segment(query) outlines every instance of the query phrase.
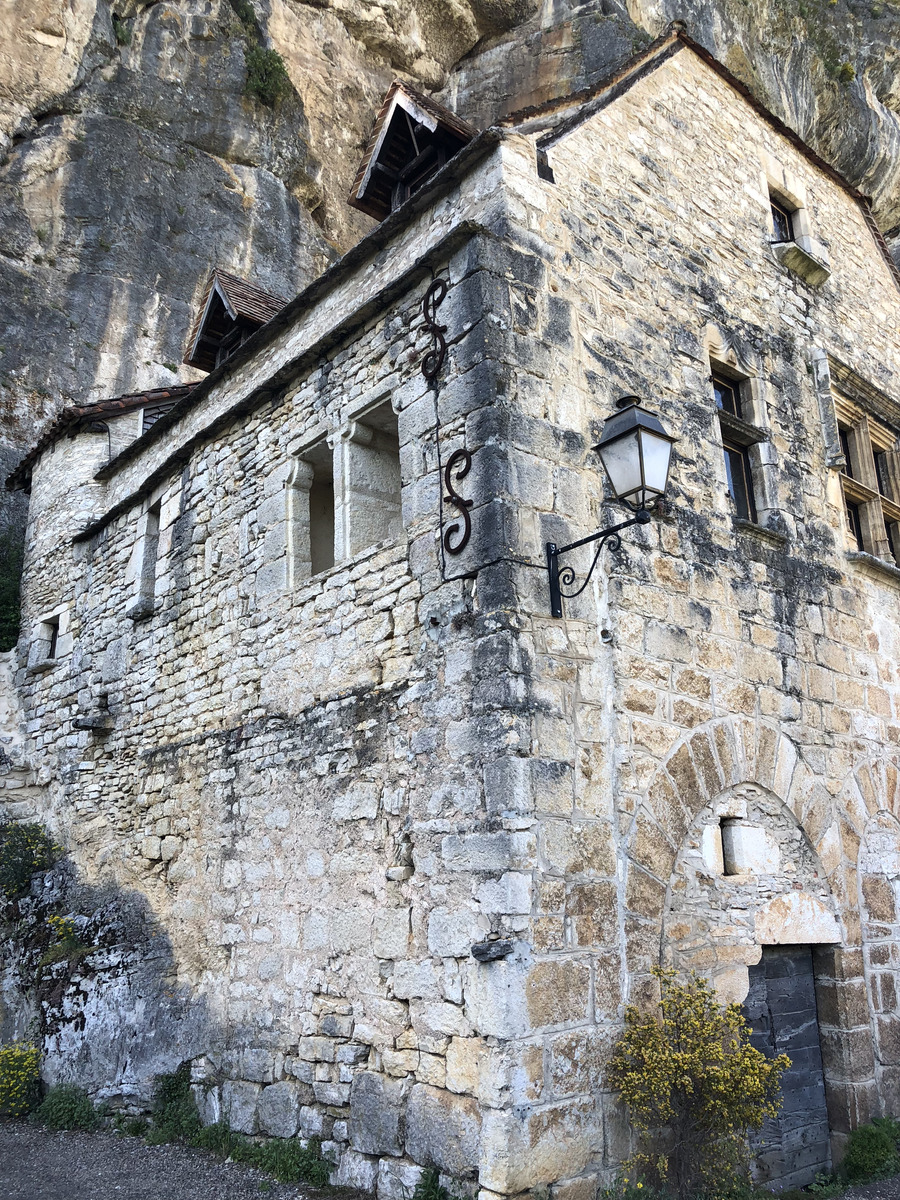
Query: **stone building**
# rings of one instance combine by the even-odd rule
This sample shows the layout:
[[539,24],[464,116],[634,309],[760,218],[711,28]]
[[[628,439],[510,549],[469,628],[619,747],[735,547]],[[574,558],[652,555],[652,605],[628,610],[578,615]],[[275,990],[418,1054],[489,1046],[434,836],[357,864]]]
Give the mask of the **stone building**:
[[[82,409],[49,431],[11,480],[31,490],[22,636],[15,679],[27,736],[7,804],[12,816],[40,815],[66,842],[84,885],[145,896],[164,955],[115,953],[62,981],[44,1038],[48,1076],[88,1079],[99,1094],[141,1101],[154,1074],[190,1059],[203,1111],[249,1133],[319,1136],[340,1180],[397,1200],[429,1164],[490,1200],[547,1185],[562,1199],[586,1200],[629,1151],[629,1129],[602,1073],[626,1003],[646,1000],[659,961],[702,972],[753,1014],[759,1038],[792,1054],[783,1118],[767,1135],[762,1177],[807,1181],[859,1122],[900,1107],[900,1020],[896,998],[900,824],[900,567],[900,282],[864,200],[683,34],[672,32],[601,87],[519,114],[475,136],[349,253],[194,387]],[[543,551],[619,521],[591,447],[619,397],[636,393],[677,438],[666,504],[605,555],[584,592],[551,618]],[[30,1011],[8,969],[4,1029],[14,1031]],[[159,990],[149,990],[147,963],[160,962]],[[570,556],[582,578],[591,550]]]

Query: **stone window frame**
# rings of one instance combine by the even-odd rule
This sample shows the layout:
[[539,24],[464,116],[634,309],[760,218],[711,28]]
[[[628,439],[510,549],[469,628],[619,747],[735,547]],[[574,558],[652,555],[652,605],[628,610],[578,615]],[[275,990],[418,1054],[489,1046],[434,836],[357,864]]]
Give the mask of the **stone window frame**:
[[163,499],[164,487],[159,487],[153,491],[143,504],[139,518],[137,536],[132,562],[136,583],[135,598],[125,614],[129,619],[136,622],[148,619],[154,614],[158,595],[158,580],[164,503]]
[[50,670],[59,664],[60,660],[72,650],[73,639],[70,633],[70,609],[66,604],[41,614],[34,623],[29,645],[27,665],[30,672],[41,673]]
[[[374,396],[369,395],[345,407],[341,414],[342,420],[336,427],[328,427],[321,423],[290,448],[290,465],[286,481],[287,525],[287,585],[289,590],[369,553],[375,547],[399,540],[400,533],[359,546],[353,543],[352,520],[353,510],[353,447],[375,447],[389,435],[396,443],[398,485],[402,492],[402,475],[396,414],[390,393],[381,392]],[[329,466],[334,505],[333,562],[314,570],[310,524],[310,497],[317,475],[324,480]],[[388,409],[394,432],[386,435],[382,427]],[[374,417],[377,423],[375,427],[368,423]],[[402,530],[402,508],[399,513]]]
[[[815,238],[811,221],[806,186],[802,180],[771,155],[763,153],[760,183],[760,197],[764,200],[766,216],[766,229],[773,254],[779,263],[813,287],[821,286],[831,276],[831,265],[827,248],[823,242]],[[773,202],[789,216],[792,236],[788,241],[778,240],[773,212]]]
[[[722,450],[722,482],[728,492],[731,504],[737,507],[728,487],[728,470],[725,458],[728,452],[740,454],[745,464],[752,489],[752,501],[749,519],[735,511],[734,518],[737,525],[745,529],[777,532],[781,521],[776,502],[777,484],[774,450],[767,427],[766,388],[757,364],[744,358],[737,350],[732,339],[715,326],[708,326],[703,339],[709,366],[708,376],[710,397],[715,405]],[[716,376],[734,388],[739,399],[741,417],[719,406],[715,398],[714,381]]]
[[[884,423],[861,402],[839,386],[832,392],[842,455],[839,474],[844,502],[845,542],[848,552],[867,555],[889,564],[900,567],[900,429]],[[879,471],[878,456],[884,465]]]
[[363,447],[374,446],[386,436],[383,429],[385,413],[389,413],[392,430],[388,436],[396,442],[398,500],[402,497],[403,477],[399,442],[398,413],[394,406],[392,394],[387,391],[379,390],[343,407],[341,425],[330,433],[328,440],[334,451],[335,517],[335,562],[347,562],[381,544],[398,541],[405,528],[402,516],[402,503],[399,512],[399,529],[397,533],[364,545],[354,545],[350,524],[352,513],[351,489],[352,469],[348,461],[353,444]]
[[287,551],[287,586],[290,591],[318,576],[326,573],[337,565],[333,552],[334,539],[332,531],[332,557],[329,565],[318,565],[314,558],[312,542],[311,495],[317,481],[330,482],[333,494],[333,452],[329,442],[329,432],[324,426],[319,426],[291,449],[289,473],[285,485],[286,495]]

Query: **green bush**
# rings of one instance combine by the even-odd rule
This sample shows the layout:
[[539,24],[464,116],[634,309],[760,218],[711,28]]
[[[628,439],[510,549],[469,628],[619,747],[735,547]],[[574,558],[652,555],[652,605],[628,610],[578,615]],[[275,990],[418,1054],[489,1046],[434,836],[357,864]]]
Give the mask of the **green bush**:
[[44,828],[36,823],[18,823],[0,820],[0,898],[15,900],[27,894],[32,878],[36,872],[47,869],[52,866],[60,851]]
[[5,652],[14,648],[18,639],[20,626],[20,588],[23,560],[24,532],[15,532],[7,530],[0,535],[0,652]]
[[266,49],[259,45],[247,46],[245,54],[247,73],[245,93],[256,98],[269,107],[273,107],[279,98],[291,89],[290,79],[281,55],[275,50]]
[[39,1098],[39,1074],[41,1053],[37,1047],[26,1043],[12,1043],[0,1047],[0,1113],[15,1117],[23,1116],[34,1108]]
[[256,13],[250,0],[229,0],[231,7],[243,25],[251,31],[255,32],[256,26]]
[[880,1119],[852,1131],[849,1137],[847,1151],[841,1167],[842,1172],[851,1183],[880,1178],[895,1173],[900,1167],[897,1150],[897,1124],[889,1119]]
[[153,1144],[162,1144],[170,1142],[184,1142],[191,1145],[200,1132],[202,1127],[190,1086],[190,1064],[184,1062],[174,1073],[157,1076],[152,1113],[152,1127],[147,1135],[147,1141]]
[[60,1084],[52,1086],[32,1116],[35,1121],[55,1130],[93,1130],[99,1127],[102,1119],[85,1090],[73,1084]]

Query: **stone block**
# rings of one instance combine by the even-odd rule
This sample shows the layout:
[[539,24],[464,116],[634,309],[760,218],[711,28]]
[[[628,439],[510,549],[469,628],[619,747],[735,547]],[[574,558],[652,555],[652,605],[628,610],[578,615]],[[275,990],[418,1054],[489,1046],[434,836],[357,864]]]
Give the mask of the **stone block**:
[[522,1036],[530,1028],[528,1010],[525,1000],[525,985],[528,975],[528,963],[516,956],[489,963],[480,964],[471,959],[466,965],[465,1013],[477,1034],[505,1038]]
[[253,1136],[258,1130],[258,1105],[262,1088],[260,1084],[239,1080],[230,1080],[222,1084],[222,1115],[233,1131]]
[[529,759],[520,757],[497,758],[484,766],[485,803],[489,814],[514,813],[526,813],[532,811],[533,806],[531,769]]
[[393,975],[393,995],[398,999],[433,996],[437,991],[438,983],[435,968],[431,961],[402,960],[395,963]]
[[581,874],[595,874],[610,877],[615,876],[615,855],[610,826],[599,822],[580,822],[549,820],[543,824],[541,839],[541,855],[548,870],[568,875]]
[[290,1138],[295,1136],[299,1127],[302,1085],[288,1081],[282,1081],[264,1087],[259,1098],[258,1111],[259,1128],[262,1133],[281,1138]]
[[841,932],[836,918],[817,897],[802,891],[791,891],[775,898],[756,911],[755,919],[756,941],[761,945],[835,943],[841,943]]
[[376,957],[388,959],[404,959],[408,953],[410,926],[410,911],[407,907],[395,909],[382,909],[375,914],[374,924],[373,951]]
[[448,869],[455,871],[476,871],[499,872],[518,866],[527,865],[532,855],[531,840],[528,836],[506,832],[449,835],[442,840],[441,849],[443,860]]
[[377,1184],[379,1163],[377,1158],[367,1156],[352,1149],[346,1149],[342,1155],[337,1171],[333,1173],[330,1181],[333,1186],[344,1187],[368,1193],[375,1192]]
[[376,818],[378,811],[379,788],[376,783],[360,782],[350,786],[342,793],[336,796],[332,803],[332,815],[335,820],[344,821],[351,821]]
[[407,1160],[401,1160],[386,1158],[379,1162],[376,1189],[376,1200],[409,1200],[424,1172],[424,1168]]
[[581,1094],[594,1094],[601,1090],[608,1061],[617,1035],[615,1031],[586,1026],[558,1035],[550,1040],[549,1081],[553,1093],[556,1099]]
[[481,1118],[480,1107],[474,1099],[423,1084],[418,1084],[412,1089],[407,1109],[407,1129],[406,1144],[408,1152],[419,1163],[435,1166],[456,1178],[467,1178],[478,1173],[481,1130]]
[[603,1151],[603,1133],[600,1113],[589,1099],[544,1107],[525,1113],[499,1109],[488,1109],[484,1115],[480,1177],[482,1186],[501,1193],[513,1194],[569,1177],[581,1171]]
[[483,931],[479,930],[475,914],[471,910],[463,909],[452,911],[445,908],[436,908],[431,913],[428,923],[428,949],[432,955],[443,958],[468,956],[473,943],[479,941]]
[[533,965],[527,975],[525,989],[528,1016],[531,1027],[535,1028],[587,1020],[590,1010],[590,967],[584,962],[567,958],[541,962]]
[[600,1184],[599,1175],[595,1172],[588,1172],[578,1177],[558,1182],[551,1189],[551,1200],[596,1200]]
[[360,1072],[354,1078],[350,1094],[350,1106],[349,1135],[352,1148],[363,1153],[377,1155],[400,1155],[402,1151],[401,1125],[408,1087],[399,1081],[374,1072]]
[[532,877],[527,873],[505,872],[499,879],[489,879],[479,886],[476,895],[483,910],[487,913],[495,913],[507,915],[530,914],[532,907]]

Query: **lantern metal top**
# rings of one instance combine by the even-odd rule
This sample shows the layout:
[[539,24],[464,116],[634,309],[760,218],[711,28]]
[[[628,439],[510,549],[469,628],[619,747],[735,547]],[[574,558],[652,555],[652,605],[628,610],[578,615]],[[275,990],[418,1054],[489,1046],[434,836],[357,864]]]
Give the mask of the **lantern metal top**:
[[605,421],[599,442],[592,448],[598,453],[609,444],[637,428],[653,433],[673,443],[678,439],[667,432],[655,414],[641,406],[639,398],[635,396],[626,396],[617,401],[618,411]]

